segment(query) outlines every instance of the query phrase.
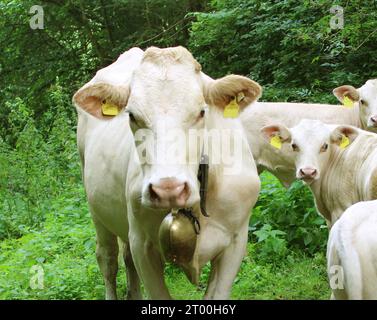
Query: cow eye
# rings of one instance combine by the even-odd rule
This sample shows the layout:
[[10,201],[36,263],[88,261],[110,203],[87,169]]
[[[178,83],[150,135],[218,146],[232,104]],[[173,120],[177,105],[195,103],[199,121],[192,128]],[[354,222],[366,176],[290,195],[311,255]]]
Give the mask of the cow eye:
[[199,115],[201,119],[202,118],[203,118],[205,114],[205,110],[203,110],[205,109],[201,110]]
[[320,152],[324,152],[327,151],[328,147],[328,144],[326,143],[324,143],[321,148]]
[[128,112],[130,123],[131,124],[138,127],[140,126],[138,122],[132,112]]
[[128,111],[130,121],[131,121],[135,123],[136,121],[135,117],[134,117],[133,113],[129,112]]
[[361,105],[365,106],[366,105],[366,101],[362,99],[361,98],[360,103]]
[[299,150],[299,146],[298,148],[297,144],[294,143],[290,146],[292,146],[292,150],[294,151],[298,151]]

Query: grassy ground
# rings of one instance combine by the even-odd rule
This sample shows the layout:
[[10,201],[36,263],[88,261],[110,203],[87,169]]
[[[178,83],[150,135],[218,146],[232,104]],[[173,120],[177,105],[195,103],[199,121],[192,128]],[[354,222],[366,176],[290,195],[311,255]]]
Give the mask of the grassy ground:
[[[277,265],[273,263],[269,263],[258,261],[258,256],[254,255],[255,251],[253,245],[249,243],[248,250],[249,254],[244,259],[232,290],[231,298],[240,300],[257,299],[328,299],[330,296],[325,270],[325,259],[323,254],[319,254],[312,258],[301,256],[293,253],[287,257],[287,260],[282,262]],[[174,270],[167,278],[167,282],[175,299],[200,299],[204,293],[204,289],[199,289],[188,283],[188,282],[179,270]],[[203,288],[208,274],[206,269],[202,277],[202,281]]]
[[[104,287],[102,278],[95,259],[95,232],[87,208],[81,184],[73,184],[66,187],[63,194],[50,200],[50,210],[47,215],[42,229],[38,231],[33,231],[17,239],[7,239],[0,242],[0,299],[104,299]],[[296,251],[289,250],[285,253],[283,258],[266,257],[265,252],[261,251],[257,243],[248,243],[248,256],[244,258],[240,271],[234,285],[231,298],[236,299],[327,299],[330,294],[326,277],[324,252],[318,253],[313,256],[307,256]],[[204,268],[198,288],[190,284],[181,271],[175,267],[170,265],[166,269],[166,275],[167,283],[175,299],[199,299],[204,295],[206,281],[209,273],[209,267]],[[31,289],[30,284],[36,273],[31,270],[34,265],[42,266],[44,274],[44,289]],[[125,268],[121,268],[118,276],[119,296],[123,296],[125,291]]]

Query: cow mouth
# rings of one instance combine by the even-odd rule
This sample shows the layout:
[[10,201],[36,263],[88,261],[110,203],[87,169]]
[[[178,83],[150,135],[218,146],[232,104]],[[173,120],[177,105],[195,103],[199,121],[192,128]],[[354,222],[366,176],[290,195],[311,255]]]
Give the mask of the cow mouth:
[[305,184],[310,185],[316,180],[315,178],[311,177],[299,177],[297,178],[305,183]]

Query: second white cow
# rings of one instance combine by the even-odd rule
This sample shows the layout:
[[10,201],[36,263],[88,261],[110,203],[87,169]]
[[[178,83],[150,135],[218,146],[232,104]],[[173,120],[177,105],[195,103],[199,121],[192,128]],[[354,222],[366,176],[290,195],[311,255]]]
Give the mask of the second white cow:
[[330,228],[346,209],[357,202],[377,199],[377,135],[351,126],[327,125],[317,120],[303,120],[297,125],[290,129],[279,124],[267,126],[262,129],[262,133],[267,141],[274,144],[283,153],[290,163],[295,165],[296,178],[306,182],[313,193],[318,211],[325,217]]
[[245,110],[241,115],[241,119],[244,126],[251,149],[259,171],[267,170],[276,176],[284,186],[288,187],[295,179],[294,163],[290,162],[288,157],[278,149],[271,146],[269,142],[264,139],[260,131],[264,127],[274,124],[278,124],[287,127],[292,127],[296,125],[303,119],[321,120],[325,123],[332,124],[346,124],[358,127],[360,126],[359,114],[357,108],[347,108],[338,105],[316,104],[292,103],[283,103],[255,102],[252,107]]

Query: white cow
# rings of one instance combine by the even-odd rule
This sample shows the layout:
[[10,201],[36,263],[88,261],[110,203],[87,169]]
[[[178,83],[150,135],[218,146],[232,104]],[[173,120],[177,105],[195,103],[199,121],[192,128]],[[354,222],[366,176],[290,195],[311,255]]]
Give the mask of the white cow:
[[331,230],[327,250],[328,274],[333,294],[332,299],[350,299],[354,300],[367,299],[377,300],[377,200],[356,203],[345,211],[341,218],[335,223]]
[[296,125],[303,119],[307,119],[320,120],[329,124],[345,124],[360,127],[358,108],[346,108],[342,106],[322,104],[284,103],[254,102],[252,108],[247,108],[241,115],[241,120],[244,126],[251,149],[259,171],[267,170],[276,176],[284,186],[288,187],[295,179],[294,163],[290,162],[288,158],[279,150],[271,146],[263,137],[260,131],[263,127],[275,124],[279,124],[288,127],[292,127]]
[[[147,293],[151,299],[169,299],[170,295],[164,281],[163,272],[166,253],[161,245],[160,227],[172,209],[192,208],[192,214],[199,222],[202,229],[194,242],[183,243],[183,249],[195,248],[192,259],[180,264],[192,282],[197,282],[200,270],[207,262],[211,262],[211,273],[205,299],[224,299],[228,297],[246,249],[249,215],[258,197],[260,183],[255,164],[239,119],[224,118],[224,108],[237,105],[241,110],[261,96],[261,88],[257,83],[245,77],[232,75],[216,80],[211,79],[201,72],[201,67],[186,49],[178,47],[164,49],[150,48],[144,52],[135,48],[126,52],[112,65],[98,72],[96,76],[75,94],[73,100],[78,110],[78,144],[83,166],[83,175],[86,192],[97,235],[97,259],[105,280],[107,299],[116,299],[117,247],[117,236],[126,245],[125,258],[127,270],[128,298],[141,298],[139,276]],[[208,139],[203,139],[211,130],[229,137],[230,133],[238,134],[238,139],[230,143],[231,147],[239,150],[236,156],[214,162],[210,151],[215,149],[215,144]],[[199,188],[197,176],[201,151],[209,149],[208,191],[206,198],[206,210],[211,217],[205,217],[201,214]],[[195,146],[185,143],[192,132],[199,133],[200,143]],[[114,117],[104,115],[104,108],[110,108],[111,114],[121,113]],[[181,230],[176,226],[170,230],[172,234]]]
[[309,186],[314,196],[317,209],[326,219],[330,228],[348,207],[360,201],[377,199],[377,135],[351,126],[345,126],[327,125],[317,120],[302,120],[298,125],[290,129],[278,124],[265,127],[261,130],[266,140],[273,143],[281,151],[290,162],[295,164],[296,178],[305,181]]
[[334,95],[338,98],[340,102],[344,103],[344,99],[347,97],[351,102],[350,106],[354,108],[359,114],[361,128],[368,131],[377,132],[377,79],[372,79],[374,80],[369,80],[361,87],[357,89],[352,86],[348,85],[341,86],[333,90]]

